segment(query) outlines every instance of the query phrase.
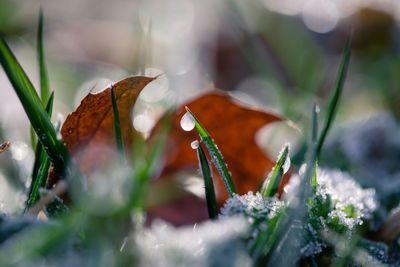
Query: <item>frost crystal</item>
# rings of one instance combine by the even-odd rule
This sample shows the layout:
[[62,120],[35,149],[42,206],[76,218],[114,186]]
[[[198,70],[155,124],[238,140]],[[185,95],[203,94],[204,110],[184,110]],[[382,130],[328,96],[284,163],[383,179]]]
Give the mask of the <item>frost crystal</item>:
[[278,200],[276,197],[263,197],[258,191],[255,195],[250,191],[246,194],[241,196],[237,194],[227,200],[225,205],[221,208],[221,214],[229,216],[237,214],[242,214],[255,219],[260,219],[265,218],[270,219],[274,217],[279,209],[283,207],[283,201]]
[[[336,170],[326,170],[318,168],[317,171],[317,181],[316,194],[314,198],[314,203],[318,199],[320,205],[325,205],[329,204],[329,212],[326,220],[334,222],[351,230],[357,225],[361,225],[365,219],[372,219],[372,213],[376,210],[377,206],[375,195],[375,189],[363,189],[349,174]],[[299,185],[300,177],[297,175],[291,177],[290,183],[284,189],[287,194],[291,194]]]
[[185,226],[176,228],[161,221],[154,222],[151,228],[143,232],[139,232],[136,237],[138,248],[141,253],[140,266],[243,266],[250,266],[251,262],[246,252],[245,245],[242,240],[247,235],[249,224],[243,217],[234,216],[227,218],[221,218],[217,221],[209,221],[191,226]]
[[328,216],[331,219],[338,218],[341,225],[347,226],[347,228],[352,229],[357,225],[361,225],[363,223],[363,219],[370,219],[374,210],[378,207],[375,198],[375,189],[364,189],[349,175],[337,170],[325,170],[317,169],[317,179],[318,185],[316,194],[321,196],[325,200],[329,194],[332,205],[332,209]]
[[[378,207],[375,194],[375,189],[363,189],[349,174],[336,170],[326,170],[317,168],[317,184],[309,211],[308,223],[304,222],[303,226],[306,242],[301,249],[301,253],[303,257],[308,257],[320,253],[327,245],[320,235],[329,229],[333,229],[338,232],[345,232],[354,230],[357,225],[362,225],[364,220],[372,218],[373,213]],[[292,195],[301,187],[300,180],[300,175],[304,173],[305,166],[302,166],[298,175],[292,176],[288,185],[285,186],[286,199],[290,200]]]

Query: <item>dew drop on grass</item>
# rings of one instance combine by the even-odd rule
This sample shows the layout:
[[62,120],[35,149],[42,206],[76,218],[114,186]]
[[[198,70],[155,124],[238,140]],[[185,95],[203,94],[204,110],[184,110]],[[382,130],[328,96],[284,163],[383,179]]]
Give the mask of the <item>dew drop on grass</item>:
[[199,141],[197,140],[195,140],[191,142],[191,148],[193,149],[197,149],[199,145]]
[[184,131],[190,131],[194,129],[195,125],[195,121],[192,115],[187,112],[188,113],[185,113],[181,119],[180,123],[181,127]]

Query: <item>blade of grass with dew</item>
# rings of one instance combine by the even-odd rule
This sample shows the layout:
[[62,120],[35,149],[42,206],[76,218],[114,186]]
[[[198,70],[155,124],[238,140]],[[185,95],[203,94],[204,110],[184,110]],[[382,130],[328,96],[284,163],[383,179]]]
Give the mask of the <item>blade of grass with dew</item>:
[[327,118],[317,144],[317,158],[319,157],[321,150],[323,144],[334,118],[342,91],[349,64],[352,40],[352,35],[350,34],[347,38],[344,50],[340,67],[338,73],[335,85],[335,90],[330,102],[327,115]]
[[216,200],[214,187],[209,163],[202,148],[200,144],[198,144],[197,151],[198,158],[201,172],[204,180],[205,189],[205,193],[208,211],[208,212],[210,219],[217,219],[218,217],[218,213]]
[[125,156],[123,142],[122,134],[121,130],[119,114],[118,107],[116,101],[116,97],[113,85],[111,85],[111,98],[114,115],[114,121],[115,131],[116,143],[119,159],[120,164],[123,164],[125,161]]
[[[45,152],[41,143],[38,143],[35,152],[35,159],[32,172],[32,178],[36,177],[37,173],[45,154]],[[49,117],[50,118],[51,118],[52,114],[54,98],[54,91],[50,96],[46,105],[46,111]],[[34,182],[33,180],[32,183]]]
[[20,65],[5,41],[2,37],[0,40],[0,62],[24,108],[27,115],[41,143],[42,143],[54,164],[56,168],[63,172],[65,171],[66,165],[68,158],[68,153],[66,149],[56,138],[56,132],[31,82]]
[[31,82],[27,76],[4,39],[0,37],[0,62],[18,97],[38,137],[38,138],[54,166],[61,179],[69,177],[69,183],[72,194],[78,197],[82,195],[84,187],[84,182],[79,170],[75,163],[71,158],[69,153],[63,143],[58,140],[56,132]]
[[272,171],[271,171],[261,189],[261,194],[266,197],[270,197],[274,196],[277,192],[282,179],[284,174],[284,165],[287,160],[289,152],[289,147],[287,144],[284,148],[282,153],[277,163],[274,167]]
[[204,127],[201,124],[192,112],[186,107],[187,112],[194,118],[196,128],[199,134],[211,156],[211,158],[221,176],[229,195],[229,197],[233,197],[237,192],[234,185],[229,171],[221,153],[213,141],[211,137]]
[[[32,179],[28,197],[27,204],[25,208],[25,213],[37,200],[39,195],[38,193],[40,187],[44,187],[47,181],[48,172],[50,165],[50,160],[42,147],[41,143],[38,143],[35,153],[35,160],[33,169],[32,174]],[[54,100],[54,92],[52,92],[46,106],[46,110],[50,119],[52,115],[53,104]]]

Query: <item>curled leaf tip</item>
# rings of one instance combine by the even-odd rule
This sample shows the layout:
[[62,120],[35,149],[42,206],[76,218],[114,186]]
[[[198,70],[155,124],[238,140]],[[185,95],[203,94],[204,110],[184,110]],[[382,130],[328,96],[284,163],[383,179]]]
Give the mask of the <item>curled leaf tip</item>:
[[160,77],[161,76],[166,74],[167,73],[163,72],[159,74],[152,78],[155,79],[156,79]]

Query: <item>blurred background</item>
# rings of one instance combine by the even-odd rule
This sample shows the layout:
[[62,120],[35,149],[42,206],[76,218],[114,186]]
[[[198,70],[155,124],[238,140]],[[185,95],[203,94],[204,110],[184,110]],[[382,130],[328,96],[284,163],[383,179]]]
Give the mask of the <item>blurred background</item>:
[[[163,75],[144,89],[135,108],[133,126],[146,136],[164,110],[196,96],[211,85],[226,91],[248,104],[278,112],[298,125],[303,134],[284,128],[279,136],[275,130],[267,129],[260,134],[261,146],[268,140],[268,148],[274,156],[283,143],[289,141],[295,149],[299,149],[309,126],[312,103],[317,99],[323,116],[332,91],[346,37],[352,31],[354,35],[352,58],[335,127],[343,127],[384,114],[396,128],[400,113],[400,60],[400,41],[399,37],[400,2],[396,0],[269,0],[235,1],[154,0],[140,1],[72,0],[68,1],[42,0],[0,0],[0,32],[6,39],[32,81],[39,89],[39,79],[36,55],[36,35],[40,5],[44,12],[44,46],[51,87],[55,92],[54,122],[61,121],[79,105],[81,99],[91,90],[100,91],[110,84],[133,74]],[[29,122],[4,72],[0,69],[0,113],[1,141],[8,140],[12,143],[9,155],[0,155],[0,211],[13,212],[23,207],[25,193],[19,189],[29,186],[29,177],[34,156],[30,147]],[[278,137],[275,146],[271,140]],[[328,156],[326,162],[331,162]]]

